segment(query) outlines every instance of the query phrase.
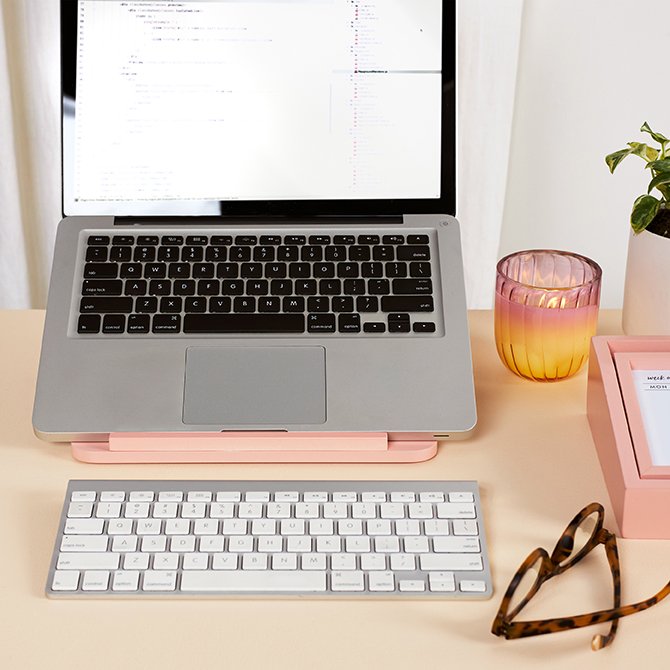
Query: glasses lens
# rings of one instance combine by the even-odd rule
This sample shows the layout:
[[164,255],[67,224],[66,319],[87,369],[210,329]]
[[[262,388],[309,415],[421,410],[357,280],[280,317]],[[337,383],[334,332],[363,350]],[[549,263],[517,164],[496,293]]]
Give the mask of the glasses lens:
[[[587,546],[591,541],[599,528],[600,515],[598,511],[594,511],[584,518],[577,527],[572,541],[568,536],[563,536],[557,546],[557,550],[560,546],[562,556],[559,565],[564,567],[582,558],[587,549]],[[556,549],[554,555],[556,557]]]
[[519,580],[510,601],[508,612],[510,618],[516,615],[520,606],[523,604],[525,599],[533,596],[537,584],[542,563],[542,556],[537,556],[534,562],[519,576]]

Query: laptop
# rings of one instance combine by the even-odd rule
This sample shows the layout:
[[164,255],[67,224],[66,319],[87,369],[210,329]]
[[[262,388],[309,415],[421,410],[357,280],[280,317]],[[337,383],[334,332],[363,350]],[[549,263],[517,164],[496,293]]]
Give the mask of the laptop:
[[62,0],[63,212],[57,235],[33,416],[35,433],[43,440],[105,442],[111,433],[260,431],[388,433],[392,440],[432,440],[466,436],[476,421],[459,229],[455,217],[455,2],[448,0],[219,0],[197,1]]

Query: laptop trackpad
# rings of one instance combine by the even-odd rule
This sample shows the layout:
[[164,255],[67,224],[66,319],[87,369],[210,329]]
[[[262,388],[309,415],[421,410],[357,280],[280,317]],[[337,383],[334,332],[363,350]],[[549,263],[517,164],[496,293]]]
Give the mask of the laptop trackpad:
[[185,424],[249,425],[317,424],[324,423],[326,419],[325,366],[325,349],[321,347],[192,347],[187,349],[183,414]]

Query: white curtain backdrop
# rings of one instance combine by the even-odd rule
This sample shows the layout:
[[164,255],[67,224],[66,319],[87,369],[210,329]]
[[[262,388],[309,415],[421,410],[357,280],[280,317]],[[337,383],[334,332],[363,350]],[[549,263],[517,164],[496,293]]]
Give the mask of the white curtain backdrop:
[[45,303],[55,230],[60,217],[59,31],[58,24],[59,3],[54,0],[1,0],[0,27],[0,308],[44,307]]
[[[2,0],[0,15],[0,308],[41,308],[45,306],[55,230],[60,219],[60,192],[59,7],[58,0]],[[459,174],[458,215],[462,225],[468,301],[470,308],[489,308],[492,302],[494,269],[498,252],[505,192],[523,0],[460,0],[459,5]]]
[[459,138],[457,215],[461,225],[467,300],[470,309],[492,308],[493,302],[496,264],[498,256],[505,200],[523,8],[523,0],[463,0],[458,3],[459,19],[459,70],[458,77],[459,113],[458,126]]

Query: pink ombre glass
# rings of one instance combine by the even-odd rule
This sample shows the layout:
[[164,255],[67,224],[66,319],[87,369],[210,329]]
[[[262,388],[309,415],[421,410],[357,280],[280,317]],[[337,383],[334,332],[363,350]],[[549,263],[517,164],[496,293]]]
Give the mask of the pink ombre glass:
[[588,357],[590,341],[596,330],[602,271],[598,264],[587,258],[573,253],[551,250],[528,250],[505,256],[497,265],[495,304],[495,339],[500,358],[509,369],[520,376],[537,381],[557,381],[571,376],[580,370]]

